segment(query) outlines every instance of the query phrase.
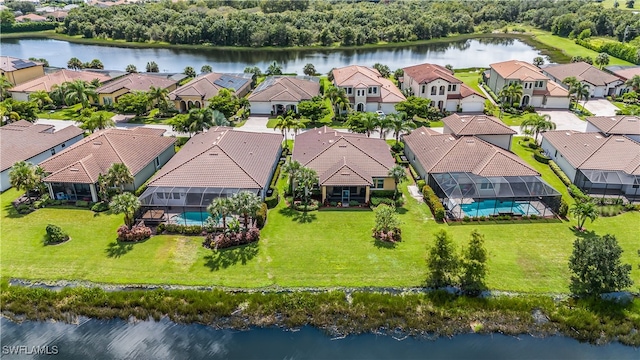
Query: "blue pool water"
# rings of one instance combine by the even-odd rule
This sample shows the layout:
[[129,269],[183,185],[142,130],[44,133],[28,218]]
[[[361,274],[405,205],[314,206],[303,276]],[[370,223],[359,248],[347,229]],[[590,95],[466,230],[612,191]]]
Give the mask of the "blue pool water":
[[183,225],[202,225],[210,216],[210,214],[206,212],[191,211],[189,212],[184,212],[172,217],[173,222]]
[[462,204],[461,207],[466,216],[473,217],[497,215],[500,213],[511,213],[525,215],[539,215],[539,212],[534,207],[527,203],[520,203],[512,201],[486,200],[481,201],[468,204]]

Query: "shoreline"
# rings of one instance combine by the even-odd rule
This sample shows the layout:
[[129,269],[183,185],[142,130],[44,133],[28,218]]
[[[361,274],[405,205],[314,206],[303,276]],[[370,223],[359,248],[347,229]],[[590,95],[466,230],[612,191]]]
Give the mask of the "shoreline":
[[262,47],[258,48],[244,47],[197,45],[158,43],[148,43],[128,42],[117,40],[90,39],[56,33],[52,30],[3,34],[0,40],[23,39],[31,39],[35,38],[57,40],[80,44],[106,46],[112,47],[145,49],[150,48],[207,51],[213,52],[220,51],[234,51],[245,52],[258,51],[273,52],[290,51],[305,52],[320,51],[331,52],[353,50],[371,50],[389,48],[399,48],[476,39],[485,39],[490,38],[517,39],[526,43],[550,58],[554,62],[560,63],[569,61],[570,57],[564,54],[561,49],[549,46],[535,39],[535,35],[530,33],[481,33],[463,34],[427,40],[421,40],[410,42],[367,44],[359,46],[318,46],[296,47]]
[[393,331],[399,331],[409,336],[450,336],[470,333],[547,336],[560,335],[599,345],[617,341],[628,346],[640,346],[640,335],[636,318],[640,300],[636,297],[629,305],[593,299],[556,298],[548,295],[501,295],[485,298],[458,296],[442,291],[419,292],[405,291],[400,292],[335,289],[320,291],[285,289],[275,292],[258,289],[251,291],[173,289],[125,290],[107,291],[100,288],[66,287],[57,291],[40,288],[11,285],[3,280],[0,295],[2,316],[17,322],[28,320],[51,320],[72,323],[81,317],[100,319],[160,320],[165,318],[177,323],[189,324],[194,323],[220,328],[245,330],[254,327],[277,327],[293,329],[309,325],[336,336]]

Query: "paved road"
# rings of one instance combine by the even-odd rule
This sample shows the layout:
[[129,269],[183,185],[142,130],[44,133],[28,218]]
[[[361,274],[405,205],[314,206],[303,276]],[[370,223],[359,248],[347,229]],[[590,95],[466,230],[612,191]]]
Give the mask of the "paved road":
[[595,100],[590,100],[583,106],[590,112],[597,116],[611,116],[615,115],[616,111],[619,110],[618,108],[606,99],[593,99]]
[[[145,127],[150,128],[163,129],[167,132],[164,133],[165,136],[188,136],[188,134],[173,131],[172,126],[168,125],[156,124],[147,124],[125,123],[116,123],[116,128],[130,129],[137,127]],[[73,125],[79,126],[82,123],[68,120],[45,119],[39,118],[36,123],[40,124],[44,124],[53,125],[56,130],[57,130]]]
[[586,132],[587,123],[583,121],[570,111],[566,110],[540,110],[539,113],[549,115],[551,119],[556,125],[556,130],[573,130],[582,132]]

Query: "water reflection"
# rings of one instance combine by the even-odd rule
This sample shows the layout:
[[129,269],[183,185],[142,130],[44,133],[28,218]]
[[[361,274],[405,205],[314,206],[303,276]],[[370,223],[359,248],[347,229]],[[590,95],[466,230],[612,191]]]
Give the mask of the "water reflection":
[[[102,321],[82,319],[78,325],[49,322],[25,322],[19,325],[2,317],[0,321],[3,357],[12,346],[25,346],[30,349],[35,346],[56,346],[61,359],[224,359],[308,359],[312,358],[329,359],[404,359],[417,358],[530,359],[638,359],[639,350],[616,343],[598,347],[562,337],[536,338],[529,336],[511,337],[500,335],[477,335],[471,334],[431,340],[408,337],[400,341],[392,337],[369,334],[332,339],[316,329],[306,328],[294,332],[273,328],[244,331],[219,330],[201,325],[181,325],[165,320],[159,322],[147,321],[130,323],[119,320]],[[10,358],[34,358],[30,356],[11,356]]]
[[317,50],[311,49],[289,50],[262,50],[258,51],[226,50],[214,47],[205,47],[198,49],[139,49],[77,44],[62,41],[45,39],[8,39],[0,41],[0,54],[23,58],[34,57],[48,59],[52,66],[66,67],[66,62],[74,56],[85,62],[96,58],[100,59],[108,69],[124,70],[128,64],[134,64],[139,70],[144,69],[147,61],[155,61],[159,64],[161,71],[180,72],[187,66],[192,66],[198,71],[203,64],[211,65],[215,71],[228,72],[242,72],[246,66],[257,66],[264,70],[271,62],[276,61],[283,66],[285,72],[301,72],[305,63],[313,63],[319,72],[326,73],[332,68],[355,64],[371,66],[376,63],[387,64],[394,69],[431,61],[443,65],[449,64],[456,68],[478,67],[487,66],[491,63],[513,59],[520,59],[530,61],[540,54],[537,50],[519,40],[511,38],[481,38],[475,39],[400,47],[347,49],[343,50]]

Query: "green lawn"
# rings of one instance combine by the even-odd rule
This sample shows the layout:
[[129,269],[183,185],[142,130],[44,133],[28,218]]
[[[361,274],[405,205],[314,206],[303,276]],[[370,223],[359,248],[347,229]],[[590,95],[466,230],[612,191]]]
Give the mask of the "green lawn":
[[459,79],[474,90],[483,95],[483,93],[478,83],[481,77],[481,73],[482,69],[477,71],[467,71],[455,72],[455,77]]
[[[550,32],[529,27],[528,26],[527,32],[533,35],[534,39],[546,45],[557,49],[569,57],[577,56],[590,57],[594,59],[598,56],[598,52],[588,49],[576,44],[574,40],[557,36],[552,34]],[[610,60],[609,65],[634,65],[632,63],[610,56]],[[528,60],[526,61],[532,61],[532,59]]]
[[[80,116],[81,104],[77,104],[66,108],[58,110],[50,111],[44,111],[37,114],[38,118],[54,119],[59,120],[68,120],[81,121]],[[104,113],[108,118],[114,117],[115,113],[108,111],[103,110],[94,112],[94,114]]]
[[[618,9],[621,10],[626,10],[631,11],[636,10],[640,10],[640,2],[635,2],[633,8],[627,8],[626,5],[626,1],[624,0],[618,0],[618,5],[619,3]],[[616,0],[603,0],[601,3],[604,8],[613,8]]]

